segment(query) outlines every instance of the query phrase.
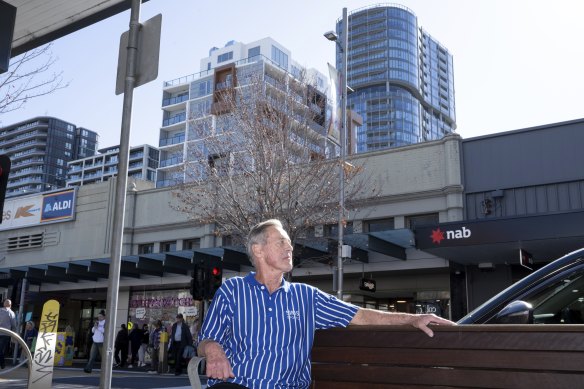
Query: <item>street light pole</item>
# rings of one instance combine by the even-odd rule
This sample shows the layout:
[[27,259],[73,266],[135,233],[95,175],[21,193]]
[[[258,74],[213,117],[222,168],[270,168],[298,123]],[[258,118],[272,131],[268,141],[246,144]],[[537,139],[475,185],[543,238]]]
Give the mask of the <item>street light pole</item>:
[[338,243],[337,266],[337,298],[343,299],[343,246],[345,219],[345,192],[344,188],[345,174],[345,166],[347,135],[347,91],[348,87],[347,82],[348,30],[347,8],[343,8],[342,25],[342,42],[339,42],[338,37],[333,31],[326,32],[324,35],[327,39],[335,42],[339,48],[341,55],[340,87],[341,91],[341,116],[340,141],[339,176],[339,205],[338,228]]
[[343,298],[343,246],[345,218],[345,195],[344,191],[345,171],[345,166],[347,134],[347,116],[346,112],[347,106],[347,74],[348,28],[347,7],[343,8],[341,53],[342,57],[341,84],[341,119],[342,127],[340,133],[340,140],[341,144],[340,151],[340,159],[339,178],[340,176],[339,211],[338,240],[338,286],[337,297],[342,300]]

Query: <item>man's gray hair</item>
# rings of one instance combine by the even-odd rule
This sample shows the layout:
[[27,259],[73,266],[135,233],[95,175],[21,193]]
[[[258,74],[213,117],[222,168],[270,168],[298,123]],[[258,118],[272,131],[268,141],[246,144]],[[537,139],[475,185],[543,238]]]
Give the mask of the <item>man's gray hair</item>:
[[253,253],[252,246],[256,244],[266,244],[267,242],[266,230],[270,227],[274,227],[278,228],[283,229],[282,223],[277,219],[269,219],[255,225],[250,231],[248,235],[247,244],[247,252],[251,263],[255,267],[255,259]]

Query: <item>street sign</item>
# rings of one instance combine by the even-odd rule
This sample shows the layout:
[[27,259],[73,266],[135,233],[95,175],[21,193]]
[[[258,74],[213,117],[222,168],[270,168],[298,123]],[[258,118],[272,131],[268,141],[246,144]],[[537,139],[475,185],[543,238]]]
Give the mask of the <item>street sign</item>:
[[372,279],[361,278],[359,288],[361,290],[372,292],[376,292],[376,281]]
[[[138,87],[157,78],[158,74],[160,45],[161,25],[162,14],[159,14],[140,25],[137,54],[136,73],[136,78],[134,87]],[[117,72],[116,87],[116,95],[123,93],[125,88],[126,67],[127,59],[127,48],[129,40],[129,30],[121,34],[120,41]]]

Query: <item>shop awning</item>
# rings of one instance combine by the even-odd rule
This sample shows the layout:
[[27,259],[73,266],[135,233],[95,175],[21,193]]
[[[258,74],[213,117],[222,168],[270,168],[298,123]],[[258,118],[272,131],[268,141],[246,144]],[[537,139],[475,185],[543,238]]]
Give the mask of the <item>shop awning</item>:
[[579,248],[584,247],[584,212],[572,212],[549,215],[544,215],[462,222],[442,223],[437,225],[420,227],[415,230],[416,247],[439,257],[461,264],[475,264],[487,262],[494,263],[519,263],[519,249],[524,250],[532,256],[534,262],[549,262]]

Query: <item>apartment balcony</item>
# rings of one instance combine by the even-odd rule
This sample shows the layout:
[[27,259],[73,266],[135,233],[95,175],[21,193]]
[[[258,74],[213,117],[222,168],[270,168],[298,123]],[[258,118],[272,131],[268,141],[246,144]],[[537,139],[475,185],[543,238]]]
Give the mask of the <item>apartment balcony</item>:
[[186,114],[187,113],[184,112],[163,120],[163,127],[167,127],[172,125],[186,121]]
[[185,135],[186,134],[183,133],[172,136],[173,137],[161,138],[159,141],[159,147],[163,147],[173,145],[180,144],[185,142]]
[[183,163],[183,157],[181,156],[177,156],[162,160],[160,162],[159,168],[161,168],[178,165],[182,163]]
[[186,94],[177,96],[169,98],[163,99],[162,103],[162,107],[166,107],[172,105],[179,104],[188,100],[189,98],[188,93]]

